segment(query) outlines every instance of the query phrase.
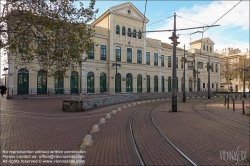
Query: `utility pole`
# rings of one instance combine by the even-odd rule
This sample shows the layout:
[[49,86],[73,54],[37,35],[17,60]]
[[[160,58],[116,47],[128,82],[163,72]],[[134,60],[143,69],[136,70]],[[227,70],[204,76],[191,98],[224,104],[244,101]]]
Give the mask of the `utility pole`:
[[182,58],[183,66],[183,95],[182,102],[186,102],[186,88],[185,81],[186,83],[185,74],[185,65],[187,61],[185,54],[185,43],[184,46],[184,54]]
[[246,71],[245,64],[245,59],[243,59],[243,98],[246,98],[245,87],[245,69]]
[[208,99],[211,99],[210,92],[210,67],[211,69],[210,62],[210,56],[208,56],[207,68],[208,72]]
[[172,78],[173,82],[172,87],[172,112],[177,112],[177,87],[176,70],[176,47],[179,43],[178,41],[177,43],[178,36],[176,36],[176,13],[174,13],[174,28],[172,34],[172,36],[168,38],[171,39],[173,42],[173,59],[172,74]]

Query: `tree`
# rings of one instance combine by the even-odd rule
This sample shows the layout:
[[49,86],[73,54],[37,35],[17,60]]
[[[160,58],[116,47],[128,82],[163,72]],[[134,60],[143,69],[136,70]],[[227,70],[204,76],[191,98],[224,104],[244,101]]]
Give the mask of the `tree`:
[[228,86],[232,79],[234,79],[238,77],[236,70],[234,69],[236,68],[234,68],[237,63],[238,62],[234,61],[236,60],[228,57],[226,57],[222,59],[220,65],[220,72],[221,78],[225,80]]
[[[90,0],[89,6],[85,9],[83,3],[77,0],[28,0],[24,0],[20,1],[16,0],[7,0],[3,8],[0,20],[0,35],[2,36],[0,40],[0,48],[4,48],[8,52],[9,60],[11,61],[15,61],[16,67],[21,66],[32,68],[33,64],[38,63],[40,67],[48,72],[48,76],[54,75],[55,71],[60,71],[65,76],[67,71],[72,70],[81,65],[87,58],[83,56],[83,52],[87,54],[91,49],[93,42],[94,44],[93,37],[94,29],[87,23],[96,18],[95,15],[99,10],[94,10],[95,0]],[[75,6],[77,2],[79,5]]]
[[239,79],[243,82],[244,78],[243,73],[244,68],[245,70],[245,80],[246,84],[248,81],[248,85],[250,85],[250,58],[247,58],[247,56],[242,56],[244,57],[239,58],[239,60],[236,66],[237,66],[236,70],[235,70],[237,74]]

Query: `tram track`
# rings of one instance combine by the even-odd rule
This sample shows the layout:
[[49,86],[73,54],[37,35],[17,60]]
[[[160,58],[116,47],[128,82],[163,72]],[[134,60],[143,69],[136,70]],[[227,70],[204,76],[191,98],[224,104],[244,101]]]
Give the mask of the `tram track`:
[[196,105],[197,106],[201,103],[197,104],[194,104],[192,108],[195,113],[209,120],[226,127],[244,134],[249,135],[250,135],[249,130],[249,124],[232,118],[228,117],[218,113],[216,113],[207,108],[207,103],[208,102],[204,103],[204,110],[202,110],[196,109]]
[[141,166],[148,165],[196,165],[192,160],[185,155],[182,151],[177,148],[177,145],[174,145],[163,133],[156,124],[156,121],[154,120],[153,113],[156,108],[166,103],[157,102],[153,103],[148,103],[140,108],[136,111],[135,111],[130,120],[130,133],[137,158]]

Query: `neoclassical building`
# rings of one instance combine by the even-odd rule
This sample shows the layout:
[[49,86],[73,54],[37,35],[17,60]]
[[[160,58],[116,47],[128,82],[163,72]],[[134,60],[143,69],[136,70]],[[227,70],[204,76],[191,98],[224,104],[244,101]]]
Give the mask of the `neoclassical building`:
[[[47,77],[46,72],[35,64],[34,71],[26,68],[22,68],[14,69],[14,63],[10,61],[8,75],[8,85],[9,93],[18,94],[46,94],[48,91],[61,94],[78,93],[103,93],[107,92],[112,93],[123,93],[171,92],[172,84],[172,70],[173,50],[172,45],[156,39],[148,38],[142,32],[142,26],[144,21],[143,31],[146,31],[146,26],[149,21],[132,3],[128,2],[110,8],[92,23],[95,28],[94,40],[96,44],[93,44],[92,50],[87,54],[82,54],[89,59],[81,65],[77,70],[68,73],[68,78],[64,78],[56,79]],[[209,38],[204,38],[201,40],[197,40],[190,43],[190,48],[186,53],[188,62],[185,64],[186,68],[186,91],[203,91],[207,90],[208,74],[206,66],[209,59],[211,66],[211,89],[215,90],[220,87],[220,54],[214,52],[214,42]],[[183,80],[183,65],[182,58],[185,51],[181,48],[177,48],[177,86],[179,93],[183,90],[182,86]]]

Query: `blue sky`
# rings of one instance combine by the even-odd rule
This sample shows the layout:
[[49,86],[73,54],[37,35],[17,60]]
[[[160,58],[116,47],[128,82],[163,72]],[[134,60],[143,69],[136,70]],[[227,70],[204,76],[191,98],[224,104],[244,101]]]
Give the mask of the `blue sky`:
[[[230,9],[240,1],[151,1],[153,0],[147,2],[146,17],[150,20],[148,24],[155,22],[173,15],[175,11],[177,15],[184,18],[177,17],[177,28],[186,28],[191,27],[204,26],[204,24],[210,25],[212,24]],[[249,51],[249,1],[243,1],[240,3],[220,20],[216,23],[222,26],[210,28],[205,32],[203,37],[210,37],[215,43],[215,49],[221,50],[221,49],[230,47],[242,49],[240,50],[244,53],[247,47]],[[111,7],[117,5],[127,2],[133,3],[141,12],[143,15],[145,6],[145,1],[109,1],[97,0],[96,4],[96,8],[99,8],[99,12],[96,16],[98,17]],[[152,30],[173,29],[173,16],[172,18],[165,20],[147,27],[147,30]],[[158,39],[164,42],[171,43],[171,41],[167,38],[171,36],[171,32],[161,32],[157,33],[147,33],[147,37]],[[191,36],[191,41],[190,39],[190,35],[180,35],[179,41],[182,43],[178,46],[181,47],[185,44],[186,46],[190,42],[201,38],[201,32]],[[203,30],[198,28],[197,30],[183,31],[178,31],[177,34],[189,34],[198,30]],[[203,24],[200,24],[187,20],[188,19],[203,23]]]

